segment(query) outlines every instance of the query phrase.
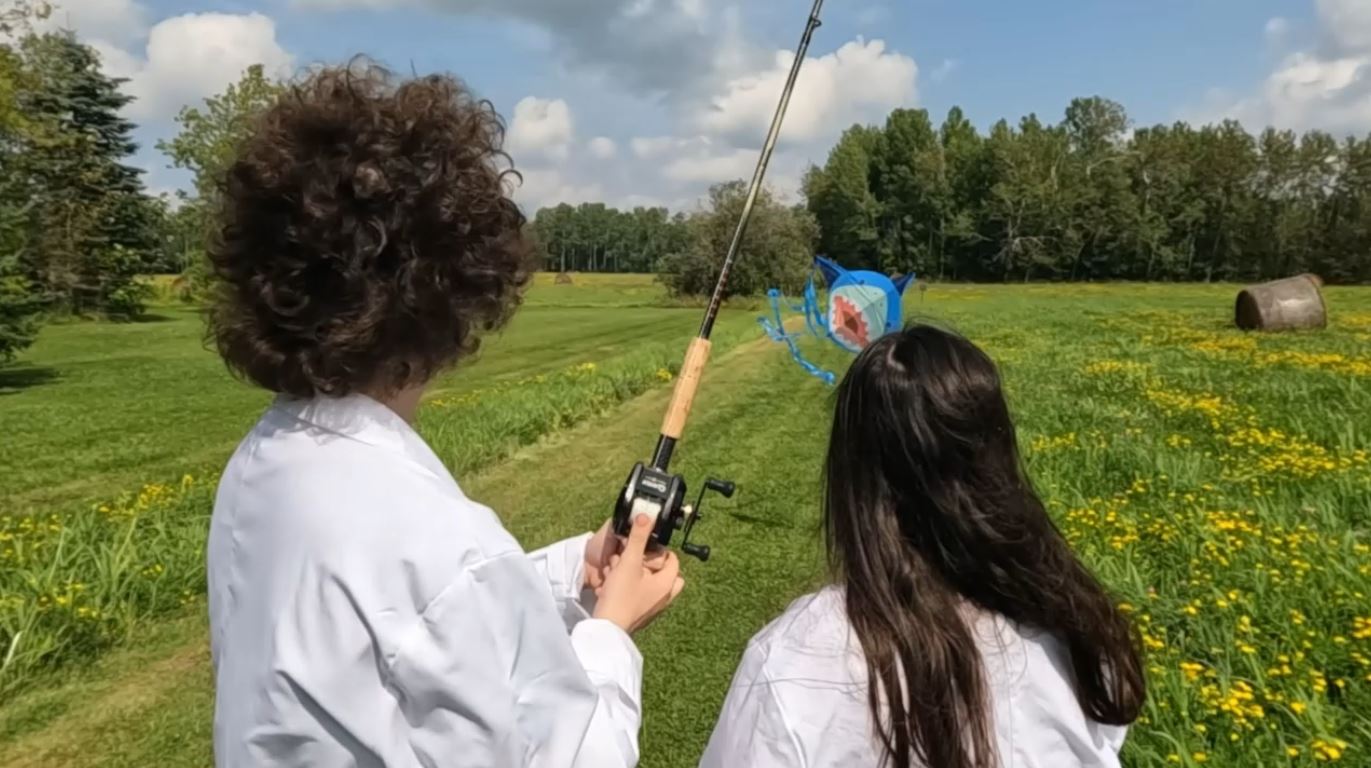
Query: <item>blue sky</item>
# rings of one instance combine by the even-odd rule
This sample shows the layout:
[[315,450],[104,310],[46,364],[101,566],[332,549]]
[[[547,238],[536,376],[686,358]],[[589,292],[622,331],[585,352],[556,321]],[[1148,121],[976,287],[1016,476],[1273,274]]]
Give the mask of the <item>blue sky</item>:
[[[128,90],[141,98],[131,111],[146,147],[137,159],[159,191],[186,183],[150,145],[175,130],[169,119],[181,104],[221,90],[246,64],[261,60],[282,74],[364,52],[399,70],[454,71],[495,104],[511,123],[511,151],[528,178],[519,195],[525,206],[603,198],[613,204],[689,206],[712,183],[749,173],[790,52],[798,41],[809,0],[67,0],[57,16],[103,52],[109,69],[132,79]],[[828,0],[772,177],[778,192],[791,195],[806,162],[821,162],[843,126],[880,120],[894,106],[926,106],[938,119],[957,104],[980,126],[1032,112],[1056,120],[1071,97],[1099,94],[1121,101],[1138,124],[1237,117],[1254,129],[1267,124],[1342,133],[1371,131],[1371,0],[1153,0],[1149,2],[1086,0]]]

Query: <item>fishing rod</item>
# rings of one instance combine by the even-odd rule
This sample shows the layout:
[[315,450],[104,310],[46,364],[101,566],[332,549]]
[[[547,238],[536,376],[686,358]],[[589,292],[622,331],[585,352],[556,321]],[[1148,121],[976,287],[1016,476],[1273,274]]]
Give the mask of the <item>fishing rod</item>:
[[670,473],[669,467],[676,446],[683,434],[710,352],[712,332],[725,295],[729,276],[742,244],[802,65],[815,30],[821,26],[820,11],[824,0],[814,0],[796,56],[793,62],[752,179],[745,203],[698,333],[688,347],[651,461],[634,466],[615,505],[614,528],[619,535],[627,535],[634,519],[645,514],[655,522],[651,542],[658,547],[667,547],[675,530],[682,529],[681,551],[705,562],[710,556],[709,546],[689,543],[689,538],[695,523],[699,521],[705,492],[710,491],[730,498],[736,489],[733,482],[709,478],[693,505],[685,505],[686,483],[682,475]]

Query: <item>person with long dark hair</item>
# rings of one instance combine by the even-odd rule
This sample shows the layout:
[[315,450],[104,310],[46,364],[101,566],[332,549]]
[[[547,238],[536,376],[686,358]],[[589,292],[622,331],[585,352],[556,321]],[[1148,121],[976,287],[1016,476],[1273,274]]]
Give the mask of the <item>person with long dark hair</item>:
[[874,342],[858,356],[839,388],[826,464],[823,510],[826,543],[834,584],[794,602],[748,644],[702,762],[702,766],[888,766],[948,768],[1116,766],[1127,728],[1138,716],[1145,700],[1145,684],[1135,631],[1109,594],[1067,546],[1023,470],[1013,425],[995,365],[985,353],[957,334],[918,323]]

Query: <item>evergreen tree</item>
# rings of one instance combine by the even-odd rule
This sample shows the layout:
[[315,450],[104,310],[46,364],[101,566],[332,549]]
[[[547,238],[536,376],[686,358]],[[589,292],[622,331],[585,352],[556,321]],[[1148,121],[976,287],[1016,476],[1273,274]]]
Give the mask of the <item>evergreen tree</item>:
[[[25,113],[19,102],[19,94],[30,86],[31,79],[18,52],[10,44],[0,44],[0,363],[8,362],[33,343],[43,318],[44,303],[41,288],[30,279],[21,260],[29,244],[28,231],[25,224],[33,203],[29,196],[30,189],[23,174],[15,171],[16,163],[36,125]],[[30,20],[42,13],[25,4],[12,4],[0,10],[0,36],[22,36],[27,32]]]
[[35,134],[18,162],[33,183],[34,197],[29,226],[34,238],[25,260],[29,274],[72,313],[98,312],[116,316],[130,316],[141,312],[147,289],[135,280],[145,260],[157,247],[155,214],[143,189],[139,171],[122,162],[138,148],[130,136],[134,126],[119,114],[131,99],[118,90],[123,81],[102,74],[98,55],[67,32],[28,37],[23,43],[24,53],[37,82],[19,96],[24,112],[42,121],[46,130]]

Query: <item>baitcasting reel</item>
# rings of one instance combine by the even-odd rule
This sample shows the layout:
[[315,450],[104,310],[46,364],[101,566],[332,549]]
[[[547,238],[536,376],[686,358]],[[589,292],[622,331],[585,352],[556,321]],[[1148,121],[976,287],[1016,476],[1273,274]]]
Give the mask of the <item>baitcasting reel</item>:
[[710,546],[689,543],[689,538],[695,524],[702,516],[702,505],[705,492],[711,491],[730,499],[735,491],[735,483],[712,478],[707,479],[693,506],[683,504],[686,492],[686,483],[680,475],[675,475],[638,463],[634,467],[616,504],[613,517],[615,534],[627,537],[633,520],[640,515],[646,515],[655,521],[650,544],[664,548],[669,545],[673,530],[682,529],[681,552],[707,562],[710,556]]

